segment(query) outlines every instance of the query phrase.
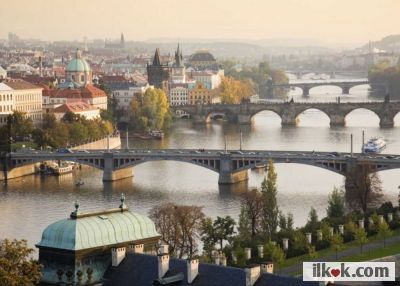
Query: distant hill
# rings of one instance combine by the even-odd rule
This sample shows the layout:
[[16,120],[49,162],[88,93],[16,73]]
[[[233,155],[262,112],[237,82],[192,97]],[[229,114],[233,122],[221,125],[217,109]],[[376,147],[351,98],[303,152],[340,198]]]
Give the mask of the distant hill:
[[369,51],[369,48],[375,48],[389,52],[391,52],[400,53],[400,34],[396,34],[398,35],[390,35],[385,37],[378,41],[374,41],[366,44],[362,46],[362,50]]

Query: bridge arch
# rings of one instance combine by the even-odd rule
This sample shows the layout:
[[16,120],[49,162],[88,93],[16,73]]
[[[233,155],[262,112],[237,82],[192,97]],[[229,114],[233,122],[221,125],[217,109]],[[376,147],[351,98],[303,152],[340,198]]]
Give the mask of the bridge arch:
[[[310,91],[315,88],[327,86],[335,87],[339,88],[341,93],[345,93],[345,91],[343,87],[339,85],[333,83],[329,83],[325,84],[321,83],[323,84],[318,84],[310,86],[309,88],[305,88],[306,90],[307,95],[309,95]],[[303,88],[303,93],[304,95],[305,91]]]
[[222,109],[217,108],[206,112],[205,117],[205,122],[209,123],[212,119],[212,116],[215,115],[225,116],[230,122],[235,122],[237,119],[237,114],[236,114],[233,112],[231,110],[222,108]]
[[277,111],[273,109],[269,108],[264,108],[266,109],[257,110],[257,111],[250,114],[250,118],[252,122],[254,121],[254,117],[260,114],[260,113],[265,112],[271,113],[275,116],[279,117],[279,120],[282,121],[282,115]]
[[298,121],[299,121],[300,118],[299,117],[305,113],[303,112],[310,111],[318,111],[320,113],[324,114],[328,122],[328,126],[330,124],[331,118],[329,114],[329,113],[324,110],[320,108],[314,107],[310,106],[312,107],[307,107],[296,112],[295,116],[295,120]]
[[[378,113],[374,110],[369,108],[361,107],[355,107],[345,113],[344,116],[344,120],[346,121],[346,125],[350,124],[349,123],[349,114],[351,117],[351,113],[355,112],[360,111],[368,111],[369,114],[361,114],[355,115],[361,119],[366,119],[373,122],[372,126],[379,126],[381,118],[380,117]],[[373,118],[375,117],[375,119],[370,119],[372,114],[376,115],[371,118]],[[363,120],[362,126],[365,126],[365,120]],[[355,124],[356,126],[358,125],[356,124]]]

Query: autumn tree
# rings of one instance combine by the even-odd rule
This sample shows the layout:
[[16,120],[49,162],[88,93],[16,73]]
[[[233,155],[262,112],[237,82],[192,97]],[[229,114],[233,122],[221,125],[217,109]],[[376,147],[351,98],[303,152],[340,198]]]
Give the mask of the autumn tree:
[[355,241],[359,244],[360,248],[360,252],[363,253],[363,248],[364,244],[368,242],[367,234],[364,228],[361,228],[359,227],[355,229],[354,234]]
[[346,186],[346,194],[345,192],[346,201],[351,208],[355,210],[360,210],[364,213],[366,213],[368,209],[380,205],[382,198],[382,183],[378,175],[369,163],[367,163],[362,165],[358,165],[350,169],[346,177],[345,188]]
[[139,131],[147,131],[153,129],[161,130],[169,128],[172,119],[167,98],[167,96],[163,90],[159,89],[152,89],[148,88],[144,94],[135,95],[132,99],[131,104],[131,116],[129,125],[131,129]]
[[151,209],[149,214],[151,219],[154,221],[157,231],[161,234],[162,238],[170,247],[170,253],[178,258],[191,257],[198,252],[198,248],[197,241],[200,237],[202,225],[204,218],[204,214],[201,207],[195,206],[176,205],[172,203],[163,203],[165,204],[155,206]]
[[0,241],[0,285],[4,286],[37,285],[41,278],[40,266],[38,262],[30,257],[34,251],[34,250],[28,247],[26,240],[10,240],[7,239]]
[[244,99],[248,98],[255,93],[252,84],[250,80],[237,80],[230,77],[223,77],[220,85],[216,91],[216,94],[221,97],[221,102],[231,104],[239,104]]

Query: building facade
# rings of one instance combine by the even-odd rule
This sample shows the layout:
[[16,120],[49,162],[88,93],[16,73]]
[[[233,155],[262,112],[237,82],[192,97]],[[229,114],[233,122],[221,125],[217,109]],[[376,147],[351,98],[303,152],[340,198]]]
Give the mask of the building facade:
[[41,124],[42,118],[42,88],[39,86],[30,83],[20,79],[7,79],[0,83],[0,125],[4,125],[6,123],[6,119],[8,115],[15,111],[23,112],[26,116],[32,120],[33,124],[37,126]]
[[197,82],[195,87],[189,91],[189,97],[188,104],[192,105],[195,104],[211,104],[212,102],[212,93],[203,83],[199,82]]

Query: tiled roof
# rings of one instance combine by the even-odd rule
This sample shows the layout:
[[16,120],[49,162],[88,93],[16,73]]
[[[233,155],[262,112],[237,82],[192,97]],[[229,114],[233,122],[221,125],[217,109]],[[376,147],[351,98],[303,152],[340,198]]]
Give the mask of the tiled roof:
[[14,90],[18,90],[33,89],[41,89],[41,87],[21,79],[7,79],[2,82]]
[[92,110],[97,110],[97,108],[93,107],[90,105],[86,103],[81,101],[76,101],[78,102],[74,102],[63,104],[57,107],[52,111],[55,113],[65,113],[69,111],[70,112],[76,113],[77,112],[82,112]]
[[91,85],[87,85],[87,86],[79,88],[65,89],[52,89],[44,91],[43,95],[47,95],[54,98],[90,98],[107,97],[106,93],[102,90],[96,87]]

